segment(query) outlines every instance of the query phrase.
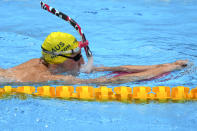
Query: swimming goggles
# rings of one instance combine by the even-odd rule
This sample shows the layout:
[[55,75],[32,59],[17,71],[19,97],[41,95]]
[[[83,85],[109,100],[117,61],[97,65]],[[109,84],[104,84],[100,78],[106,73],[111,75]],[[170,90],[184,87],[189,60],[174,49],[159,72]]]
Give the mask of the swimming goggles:
[[62,54],[57,55],[60,56],[65,57],[71,59],[75,61],[79,61],[82,56],[81,53],[78,53],[76,56],[72,57],[66,56]]

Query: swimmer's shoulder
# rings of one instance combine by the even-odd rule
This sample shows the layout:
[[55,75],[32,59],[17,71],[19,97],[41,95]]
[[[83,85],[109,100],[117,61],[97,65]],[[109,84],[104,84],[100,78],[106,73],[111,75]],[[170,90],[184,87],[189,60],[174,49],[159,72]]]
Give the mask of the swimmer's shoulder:
[[35,59],[31,59],[21,64],[21,65],[24,64],[34,64],[35,63],[36,64],[40,62],[40,59],[38,58],[33,58]]
[[40,64],[40,59],[38,58],[34,58],[36,59],[32,59],[21,64],[14,67],[10,68],[11,70],[15,69],[13,70],[20,69],[24,69],[32,67],[36,65]]
[[0,73],[3,72],[5,72],[12,69],[19,68],[23,68],[28,67],[28,65],[32,66],[35,65],[40,64],[40,59],[38,58],[33,58],[35,59],[30,59],[30,60],[18,65],[17,66],[6,69],[0,68]]

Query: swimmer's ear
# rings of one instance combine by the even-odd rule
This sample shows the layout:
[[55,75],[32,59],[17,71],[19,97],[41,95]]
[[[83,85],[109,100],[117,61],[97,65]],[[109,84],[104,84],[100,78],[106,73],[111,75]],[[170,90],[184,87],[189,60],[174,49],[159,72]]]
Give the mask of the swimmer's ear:
[[44,62],[44,58],[42,57],[40,57],[40,63],[43,63]]
[[43,64],[48,67],[49,65],[44,59],[43,57],[40,57],[40,63]]

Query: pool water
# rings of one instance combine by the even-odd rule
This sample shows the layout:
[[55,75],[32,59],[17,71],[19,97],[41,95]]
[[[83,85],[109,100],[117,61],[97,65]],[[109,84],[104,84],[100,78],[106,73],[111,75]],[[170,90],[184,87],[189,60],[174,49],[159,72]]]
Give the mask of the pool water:
[[[134,82],[107,86],[113,88],[119,86],[128,86],[132,87],[139,86],[171,86],[169,87],[182,86],[195,88],[197,84],[196,71],[197,57],[196,53],[197,47],[197,23],[197,5],[197,1],[193,0],[138,0],[140,1],[128,0],[121,1],[119,0],[94,0],[78,1],[76,0],[68,1],[55,0],[57,1],[43,1],[65,13],[78,22],[90,43],[90,47],[94,56],[94,65],[99,66],[138,65],[149,65],[167,63],[180,59],[187,59],[194,65],[181,71],[176,71],[165,77],[152,81]],[[168,130],[173,131],[191,131],[195,130],[197,122],[197,102],[154,104],[156,103],[142,104],[128,104],[116,102],[103,102],[71,101],[51,99],[31,98],[24,100],[16,98],[0,100],[0,124],[1,130],[84,130],[88,131],[97,130],[125,130],[145,131],[147,130],[164,131]],[[76,36],[79,41],[79,34],[67,23],[53,15],[41,9],[39,0],[29,1],[31,0],[0,0],[0,41],[1,45],[0,52],[0,67],[5,68],[9,68],[22,63],[32,58],[40,58],[41,47],[43,41],[50,32],[60,31],[70,33]],[[96,73],[89,75],[81,73],[78,78],[94,78],[102,75],[106,75],[106,72],[102,73]],[[61,85],[63,83],[57,83],[52,86]],[[5,85],[7,83],[1,82],[1,86]],[[76,87],[79,85],[72,85]]]

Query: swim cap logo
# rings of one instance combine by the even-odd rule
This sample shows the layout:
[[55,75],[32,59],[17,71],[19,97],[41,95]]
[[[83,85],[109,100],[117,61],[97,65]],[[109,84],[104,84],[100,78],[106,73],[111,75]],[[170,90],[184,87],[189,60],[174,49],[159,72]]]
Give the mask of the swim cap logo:
[[64,48],[65,43],[61,42],[58,44],[58,45],[53,48],[52,47],[52,52],[56,52],[60,50],[63,51],[69,50],[67,49],[71,47],[71,46],[69,43],[65,48],[61,49],[63,46]]
[[55,52],[61,49],[61,46],[62,48],[65,44],[63,42],[59,42],[61,43],[57,44],[57,47],[56,45],[53,49],[52,47],[52,52]]
[[71,45],[69,43],[65,48],[60,51],[64,51],[68,50],[69,47],[70,49]]
[[[52,52],[56,52],[60,50],[60,51],[64,51],[68,50],[69,47],[70,49],[71,45],[69,43],[65,48],[64,45],[65,47],[65,43],[61,42],[58,44],[53,48],[52,47]],[[51,58],[53,58],[57,57],[57,55],[51,55]],[[60,48],[64,47],[63,49]]]

